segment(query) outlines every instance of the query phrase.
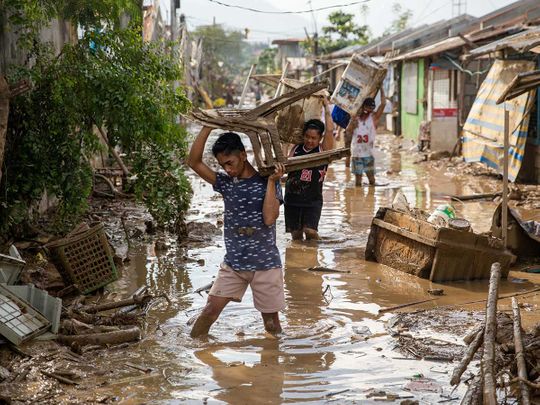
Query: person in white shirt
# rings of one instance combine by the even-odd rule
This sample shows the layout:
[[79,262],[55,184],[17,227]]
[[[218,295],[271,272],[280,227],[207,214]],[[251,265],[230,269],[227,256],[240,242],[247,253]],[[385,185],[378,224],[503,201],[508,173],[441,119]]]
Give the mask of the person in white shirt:
[[376,126],[382,115],[385,107],[385,98],[384,91],[381,87],[381,104],[375,112],[375,100],[372,98],[366,98],[363,103],[357,114],[352,116],[346,130],[346,134],[351,137],[351,148],[352,165],[351,169],[355,176],[355,180],[356,186],[361,186],[363,172],[367,176],[370,185],[375,185],[375,163],[373,154],[374,142],[376,134]]

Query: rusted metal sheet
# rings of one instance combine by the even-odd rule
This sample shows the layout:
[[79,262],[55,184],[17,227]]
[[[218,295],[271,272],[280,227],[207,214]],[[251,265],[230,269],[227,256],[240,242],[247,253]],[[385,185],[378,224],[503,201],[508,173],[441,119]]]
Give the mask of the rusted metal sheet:
[[501,95],[498,99],[496,103],[499,104],[505,101],[510,100],[523,94],[540,86],[540,70],[535,70],[535,71],[517,74],[504,90]]
[[540,27],[536,27],[498,40],[472,50],[468,53],[467,58],[473,58],[493,52],[509,48],[513,49],[520,53],[524,53],[530,51],[538,52],[535,48],[540,45]]
[[373,220],[366,250],[366,260],[375,261],[405,272],[436,282],[480,279],[489,278],[491,265],[495,262],[499,262],[503,270],[503,277],[507,276],[510,264],[514,257],[502,249],[502,242],[498,239],[465,231],[461,231],[443,227],[439,228],[418,217],[414,217],[406,213],[388,208],[380,208]]

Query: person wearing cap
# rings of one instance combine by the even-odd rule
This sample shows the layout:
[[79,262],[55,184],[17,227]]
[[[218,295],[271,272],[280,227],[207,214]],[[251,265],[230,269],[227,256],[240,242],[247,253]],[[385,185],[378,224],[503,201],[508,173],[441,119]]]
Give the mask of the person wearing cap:
[[[285,188],[285,195],[284,199],[286,232],[291,233],[294,240],[307,239],[319,239],[318,229],[323,203],[322,189],[327,169],[327,165],[307,168],[288,173]],[[304,142],[293,147],[289,153],[289,157],[303,156],[333,149],[333,123],[327,99],[324,98],[324,117],[325,123],[318,119],[312,119],[305,122],[303,130]]]
[[365,172],[370,185],[375,185],[375,163],[373,154],[374,142],[376,134],[376,126],[383,113],[386,99],[383,88],[381,88],[381,103],[378,109],[375,111],[376,104],[374,99],[369,97],[365,99],[357,114],[352,116],[346,130],[346,134],[351,137],[351,161],[352,165],[351,170],[355,175],[355,182],[356,186],[362,186],[362,176]]

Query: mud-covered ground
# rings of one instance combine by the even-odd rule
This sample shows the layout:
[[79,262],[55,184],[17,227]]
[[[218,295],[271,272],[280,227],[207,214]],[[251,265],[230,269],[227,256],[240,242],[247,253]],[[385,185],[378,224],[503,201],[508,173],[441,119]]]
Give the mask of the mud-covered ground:
[[[465,348],[462,338],[482,320],[482,303],[469,303],[486,298],[487,281],[436,284],[362,259],[372,217],[380,206],[389,206],[400,188],[412,205],[428,211],[449,200],[448,196],[498,192],[501,186],[500,179],[488,173],[478,177],[470,167],[467,172],[456,159],[424,162],[409,143],[391,135],[380,135],[376,160],[378,177],[389,185],[378,187],[354,187],[354,179],[342,161],[335,162],[328,171],[324,193],[325,203],[320,228],[321,242],[292,242],[284,230],[283,217],[278,220],[278,243],[284,264],[287,307],[281,315],[285,333],[277,339],[264,333],[260,316],[254,308],[249,290],[242,302],[229,304],[207,339],[194,340],[189,337],[188,321],[204,306],[206,295],[193,292],[213,280],[224,253],[222,234],[222,202],[209,185],[192,176],[194,198],[188,215],[190,238],[179,242],[163,232],[148,235],[145,224],[150,218],[142,208],[128,201],[93,200],[95,218],[104,221],[111,240],[124,264],[120,280],[108,286],[102,300],[126,297],[143,284],[155,295],[166,293],[172,303],[161,300],[149,311],[142,341],[76,355],[52,342],[27,344],[21,348],[34,358],[25,358],[3,351],[0,363],[19,376],[13,383],[1,385],[1,394],[21,402],[56,403],[228,403],[232,404],[325,403],[377,403],[382,400],[399,402],[408,400],[424,403],[458,403],[466,388],[463,384],[455,390],[449,385],[450,373]],[[460,217],[468,218],[476,232],[489,231],[496,200],[454,203]],[[512,271],[499,290],[501,294],[530,291],[540,284],[540,275]],[[535,292],[520,296],[525,326],[530,327],[537,322],[540,296]],[[79,384],[71,387],[44,376],[41,371],[50,369],[65,371]],[[400,310],[378,313],[382,309],[433,298],[428,289],[444,289],[444,294],[435,300]],[[540,211],[529,203],[520,205],[514,205],[524,218],[540,220]],[[316,265],[345,272],[314,272],[306,269]],[[131,247],[127,248],[125,231],[119,219],[123,214]],[[501,300],[499,309],[509,311],[510,300]],[[427,310],[397,317],[398,312],[419,310]],[[537,193],[537,187],[526,192]]]

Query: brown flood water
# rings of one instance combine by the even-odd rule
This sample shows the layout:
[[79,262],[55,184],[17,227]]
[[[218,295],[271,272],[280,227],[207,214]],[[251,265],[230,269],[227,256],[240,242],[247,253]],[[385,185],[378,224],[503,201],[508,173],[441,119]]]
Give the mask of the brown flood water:
[[[362,259],[372,217],[380,206],[390,205],[397,190],[402,189],[411,205],[428,210],[448,200],[443,194],[470,194],[497,190],[499,183],[486,177],[478,178],[448,172],[444,169],[426,172],[424,166],[414,164],[415,154],[391,144],[397,140],[389,134],[380,137],[376,163],[381,178],[389,182],[389,186],[356,188],[352,177],[342,161],[335,162],[329,170],[325,184],[325,204],[319,229],[324,239],[321,243],[293,243],[284,232],[283,217],[278,220],[278,243],[284,263],[287,307],[281,315],[285,334],[277,340],[264,334],[259,313],[254,309],[249,289],[242,303],[231,303],[214,326],[207,340],[191,340],[186,322],[205,304],[206,297],[192,292],[213,279],[224,254],[222,235],[216,235],[209,246],[191,247],[182,253],[175,246],[163,254],[156,254],[151,244],[129,252],[132,260],[123,277],[114,287],[120,295],[126,295],[145,283],[155,293],[167,292],[174,304],[159,306],[151,311],[149,330],[145,339],[127,353],[112,351],[96,354],[98,363],[117,363],[119,368],[127,360],[159,370],[140,380],[130,380],[136,373],[126,369],[125,381],[97,389],[96,393],[117,395],[137,403],[215,403],[248,404],[311,403],[373,403],[366,399],[366,390],[373,388],[407,396],[412,395],[423,403],[436,403],[445,399],[440,393],[410,392],[402,390],[409,378],[420,373],[439,382],[445,395],[451,392],[448,382],[453,364],[403,359],[403,355],[393,350],[395,343],[385,330],[385,323],[393,314],[377,315],[380,308],[430,298],[426,291],[430,288],[444,288],[446,295],[437,301],[412,308],[427,308],[485,298],[487,290],[486,281],[437,285]],[[210,186],[193,177],[194,197],[189,220],[216,223],[222,212],[222,200],[215,198]],[[488,231],[495,203],[482,201],[455,205],[459,215],[470,220],[475,231]],[[501,293],[528,290],[540,283],[539,275],[512,272],[509,280],[502,283]],[[305,268],[321,266],[351,271],[349,274],[308,272]],[[195,259],[204,259],[204,265],[193,262],[179,264],[179,254]],[[442,333],[437,338],[459,343],[459,336]],[[537,320],[533,311],[523,315],[529,324]],[[540,302],[537,295],[526,300],[535,306]],[[452,397],[458,398],[464,393],[461,385]],[[509,308],[505,299],[502,309]],[[481,308],[468,305],[467,309]],[[529,218],[535,213],[525,213]]]

